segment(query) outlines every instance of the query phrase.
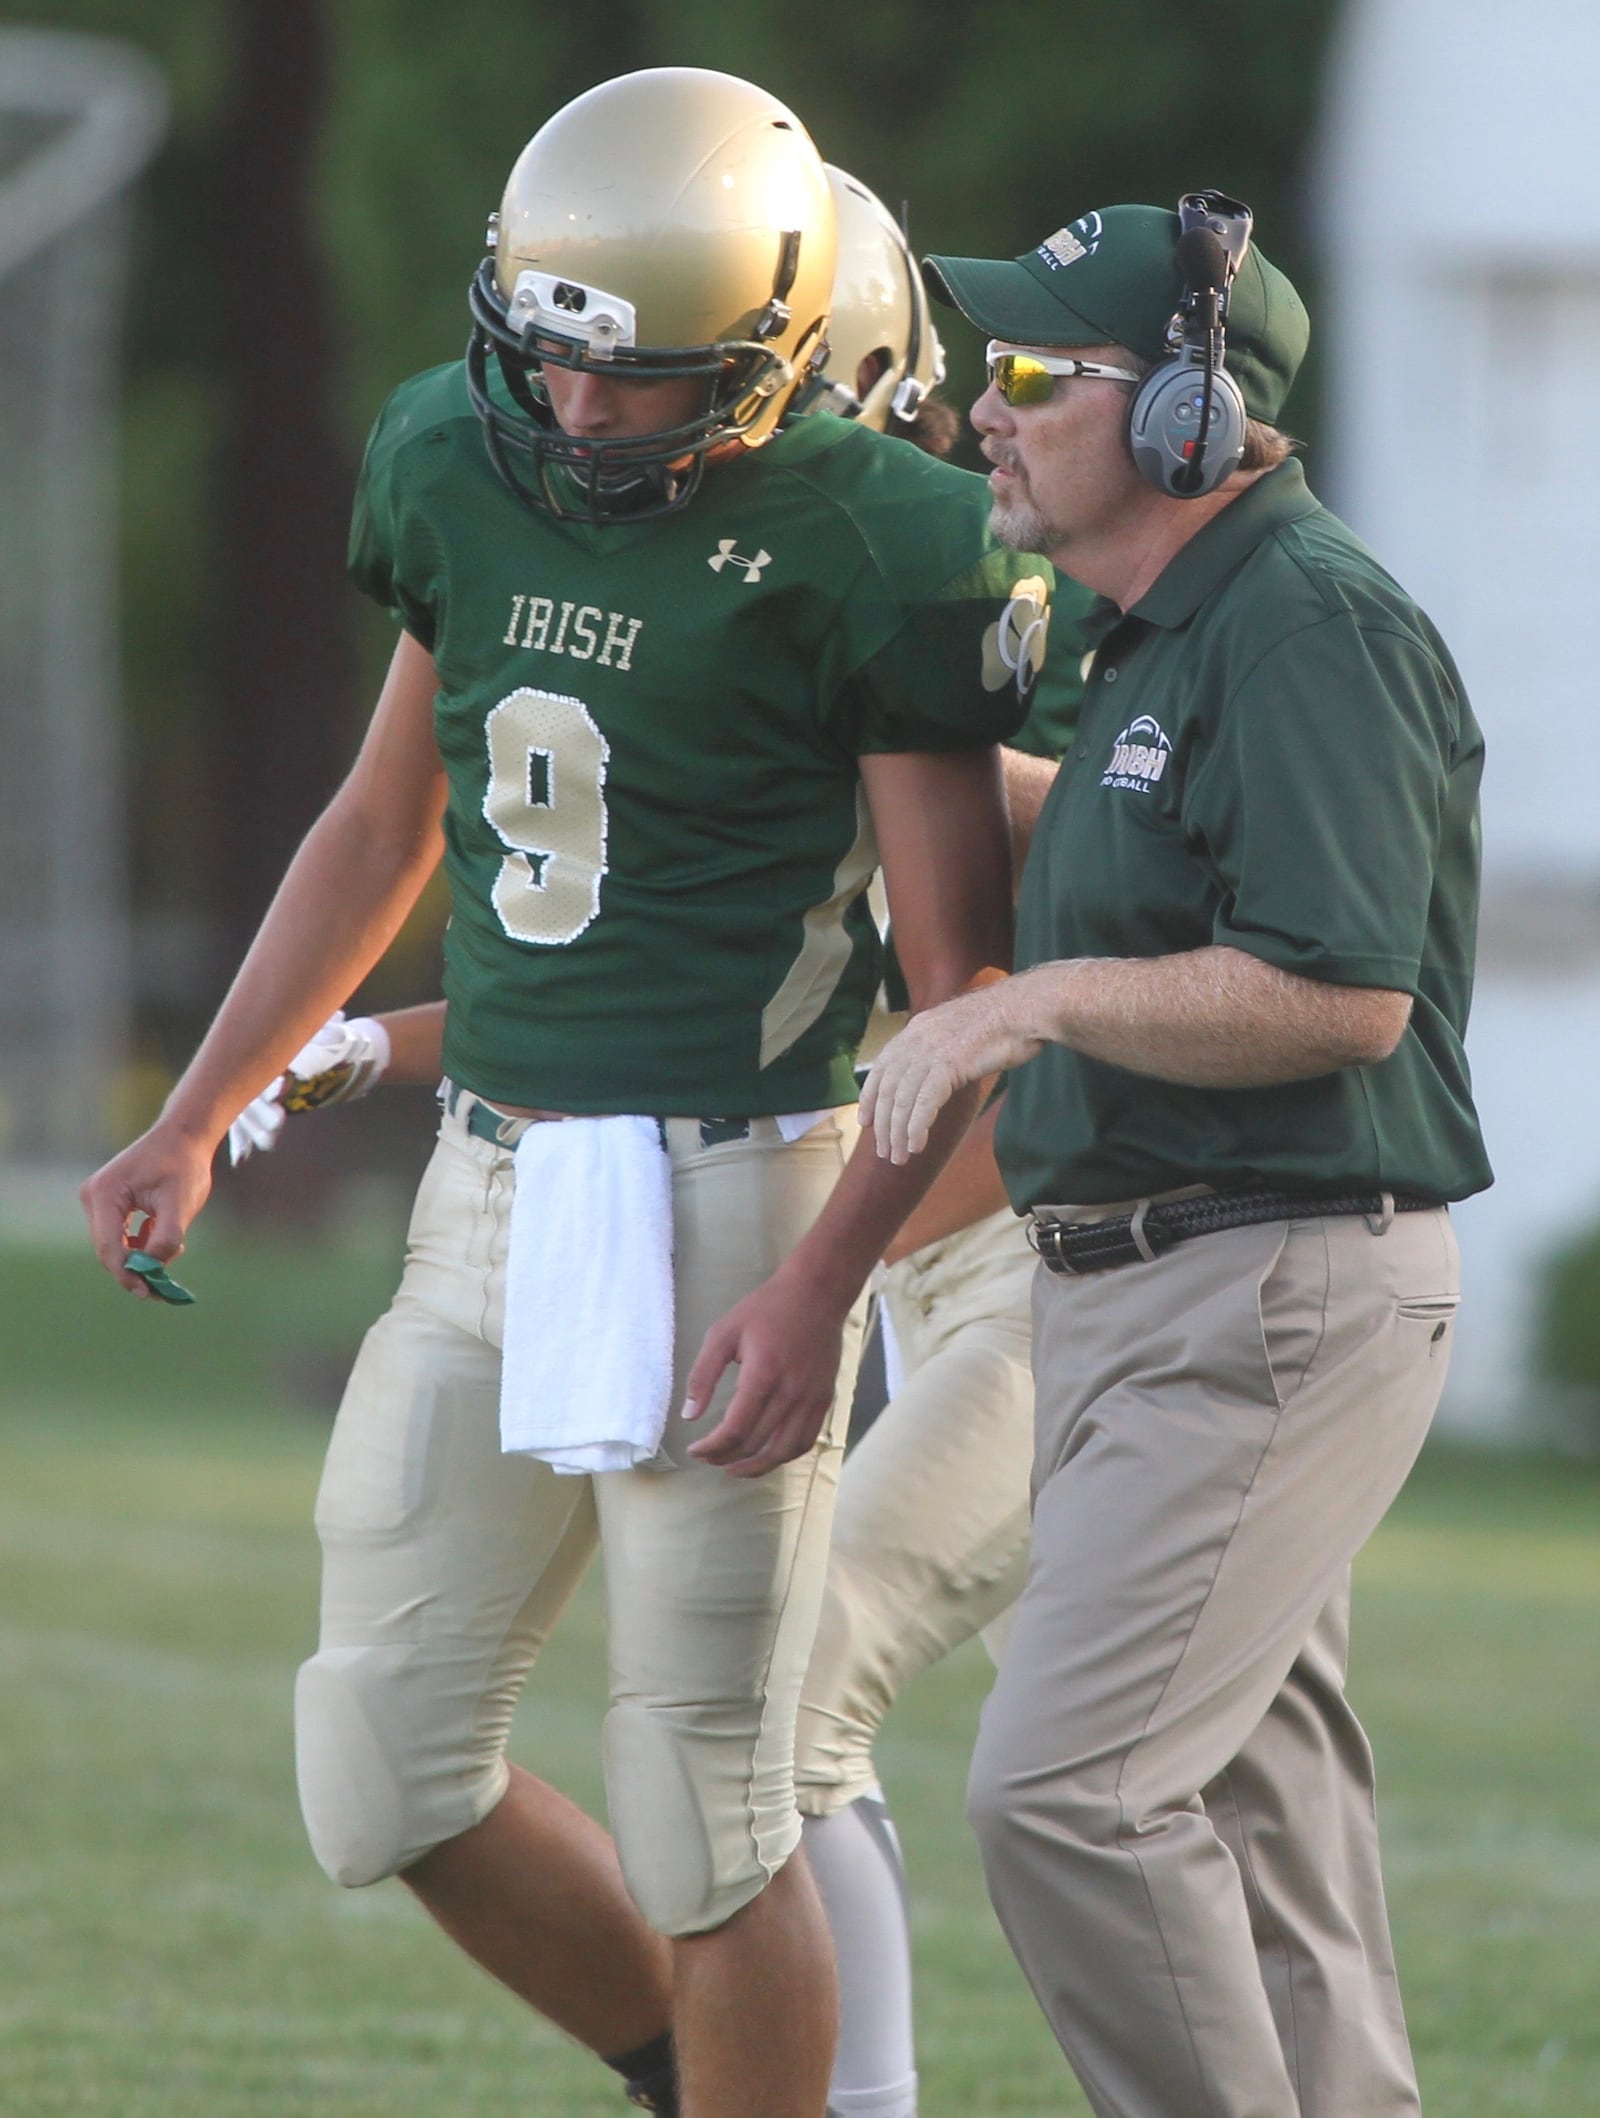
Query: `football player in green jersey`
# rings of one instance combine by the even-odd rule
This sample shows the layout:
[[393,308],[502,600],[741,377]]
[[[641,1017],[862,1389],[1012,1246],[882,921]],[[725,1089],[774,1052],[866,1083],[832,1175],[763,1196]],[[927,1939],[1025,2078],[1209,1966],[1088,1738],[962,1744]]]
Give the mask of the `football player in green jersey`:
[[[804,1841],[835,1943],[840,1975],[840,2032],[828,2109],[873,2118],[914,2118],[917,2102],[905,1872],[872,1757],[880,1721],[910,1676],[979,1631],[995,1649],[1020,1583],[1027,1538],[1032,1419],[1028,1300],[1033,1255],[1002,1191],[991,1144],[996,1108],[977,1123],[891,1246],[880,1280],[880,1312],[892,1347],[890,1402],[844,1465],[819,1633],[802,1694],[795,1765]],[[898,435],[939,456],[950,450],[958,416],[935,396],[945,363],[915,260],[895,219],[860,181],[830,166],[839,237],[825,370],[788,417],[821,409]],[[351,1023],[335,1016],[229,1130],[234,1161],[273,1143],[285,1114],[364,1096],[380,1080],[429,1085],[440,1075],[444,1006],[438,1003]],[[1071,581],[1058,582],[1050,618],[1052,647],[1026,723],[1004,755],[1014,825],[1067,742],[1081,684],[1076,619],[1090,598]],[[905,1016],[876,1009],[864,1059]]]
[[[797,1848],[792,1719],[818,1605],[860,1286],[928,1179],[845,1154],[838,1121],[879,963],[860,888],[880,855],[910,991],[919,1007],[958,991],[1008,950],[1008,853],[995,743],[1022,717],[1014,681],[1043,584],[988,537],[982,486],[857,424],[777,421],[824,342],[835,220],[816,150],[781,104],[728,77],[672,68],[608,83],[556,114],[518,161],[475,298],[473,351],[394,394],[368,448],[351,541],[354,577],[400,618],[396,655],[355,768],[297,856],[220,1017],[154,1128],[84,1187],[99,1252],[121,1283],[128,1222],[148,1214],[141,1247],[170,1260],[208,1192],[210,1155],[232,1115],[365,975],[443,852],[451,887],[443,1137],[419,1197],[401,1291],[365,1344],[336,1426],[317,1510],[325,1561],[322,1641],[296,1699],[301,1795],[317,1856],[347,1886],[399,1872],[444,1928],[485,1967],[619,2069],[655,2109],[673,2109],[669,2025],[690,2118],[817,2118],[827,2093],[835,2007],[825,1928]],[[613,1841],[503,1753],[511,1709],[540,1644],[597,1545],[606,1557],[612,1702],[603,1738]],[[636,1330],[650,1358],[617,1367],[629,1422],[622,1438],[549,1431]],[[663,1238],[672,1242],[667,1381],[651,1427]],[[554,1468],[574,1439],[633,1465],[575,1477]],[[538,1315],[531,1354],[500,1361],[500,1347]],[[970,1120],[971,1098],[944,1125],[945,1150]]]

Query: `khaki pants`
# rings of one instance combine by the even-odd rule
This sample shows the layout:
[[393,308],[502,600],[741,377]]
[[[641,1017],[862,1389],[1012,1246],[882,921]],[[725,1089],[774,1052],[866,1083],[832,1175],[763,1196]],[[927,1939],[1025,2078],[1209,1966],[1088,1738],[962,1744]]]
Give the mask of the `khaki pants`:
[[797,1728],[796,1792],[805,1815],[831,1815],[876,1784],[873,1747],[882,1719],[908,1680],[996,1621],[1021,1592],[1028,1541],[1028,1475],[1033,1446],[1029,1308],[1034,1262],[1021,1221],[1006,1209],[890,1268],[882,1292],[905,1363],[905,1383],[848,1457],[841,1482],[824,1602]]
[[[861,1327],[853,1318],[834,1413],[814,1452],[757,1480],[740,1480],[686,1457],[686,1444],[712,1427],[737,1378],[732,1372],[694,1429],[672,1418],[665,1445],[676,1466],[571,1478],[498,1448],[498,1382],[513,1155],[466,1132],[467,1098],[446,1121],[415,1207],[404,1277],[392,1307],[367,1336],[338,1416],[316,1509],[325,1565],[320,1645],[296,1691],[301,1799],[317,1858],[337,1881],[356,1886],[400,1870],[485,1817],[506,1790],[505,1736],[526,1674],[598,1545],[605,1555],[611,1705],[602,1735],[608,1805],[625,1877],[645,1917],[673,1935],[716,1927],[758,1893],[799,1842],[793,1787],[793,1722],[822,1588],[833,1494]],[[814,1221],[843,1167],[845,1144],[833,1119],[787,1146],[771,1120],[752,1120],[750,1139],[703,1148],[697,1121],[672,1119],[678,1398],[706,1328],[769,1274]]]
[[997,1912],[1033,1988],[1100,2118],[1395,2118],[1418,2109],[1379,1876],[1369,1749],[1343,1694],[1349,1564],[1402,1485],[1442,1389],[1458,1286],[1455,1239],[1441,1210],[1397,1216],[1381,1234],[1358,1217],[1319,1218],[1197,1237],[1153,1262],[1070,1280],[1040,1271],[1035,1292],[1036,1451],[1034,1536],[1027,1583],[980,1733],[969,1799]]

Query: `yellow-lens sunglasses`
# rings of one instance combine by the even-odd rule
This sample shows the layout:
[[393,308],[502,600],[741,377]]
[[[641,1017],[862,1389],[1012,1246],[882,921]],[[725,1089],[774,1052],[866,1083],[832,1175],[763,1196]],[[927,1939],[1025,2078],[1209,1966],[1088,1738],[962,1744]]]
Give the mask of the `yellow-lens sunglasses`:
[[1035,406],[1050,400],[1057,377],[1081,376],[1137,384],[1143,377],[1124,368],[1036,351],[1002,350],[999,340],[990,340],[985,355],[990,380],[1006,404],[1013,407]]

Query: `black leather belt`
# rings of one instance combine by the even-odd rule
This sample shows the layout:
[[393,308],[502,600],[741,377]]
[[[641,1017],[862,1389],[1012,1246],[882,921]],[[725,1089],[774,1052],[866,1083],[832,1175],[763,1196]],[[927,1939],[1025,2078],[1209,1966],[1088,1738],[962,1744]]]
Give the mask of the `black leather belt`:
[[1204,1193],[1190,1198],[1147,1204],[1101,1221],[1070,1222],[1035,1212],[1027,1237],[1045,1265],[1057,1274],[1081,1275],[1139,1262],[1150,1262],[1180,1242],[1212,1232],[1291,1219],[1356,1215],[1380,1219],[1392,1213],[1431,1210],[1440,1202],[1406,1194],[1351,1194],[1327,1197],[1281,1192]]

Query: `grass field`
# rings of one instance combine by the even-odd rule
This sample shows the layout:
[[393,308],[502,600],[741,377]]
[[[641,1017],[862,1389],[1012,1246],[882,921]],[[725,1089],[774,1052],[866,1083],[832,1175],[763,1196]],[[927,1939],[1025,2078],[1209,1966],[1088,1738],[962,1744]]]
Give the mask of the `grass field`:
[[[202,1298],[189,1313],[124,1302],[80,1255],[0,1255],[0,2118],[335,2118],[621,2118],[612,2080],[455,1958],[395,1884],[347,1895],[324,1883],[300,1839],[289,1758],[289,1681],[313,1634],[314,1552],[308,1517],[331,1382],[387,1288],[387,1244],[366,1237],[291,1254],[204,1229],[183,1270]],[[1430,2114],[1448,2118],[1568,2118],[1600,2108],[1600,1477],[1571,1465],[1431,1453],[1361,1567],[1353,1688],[1378,1748],[1396,1938]],[[881,1753],[915,1888],[925,2118],[1083,2112],[990,1917],[960,1810],[964,1763],[987,1665],[975,1652],[926,1677],[897,1711]],[[517,1751],[586,1804],[598,1805],[599,1613],[586,1592],[549,1653],[517,1723]]]

